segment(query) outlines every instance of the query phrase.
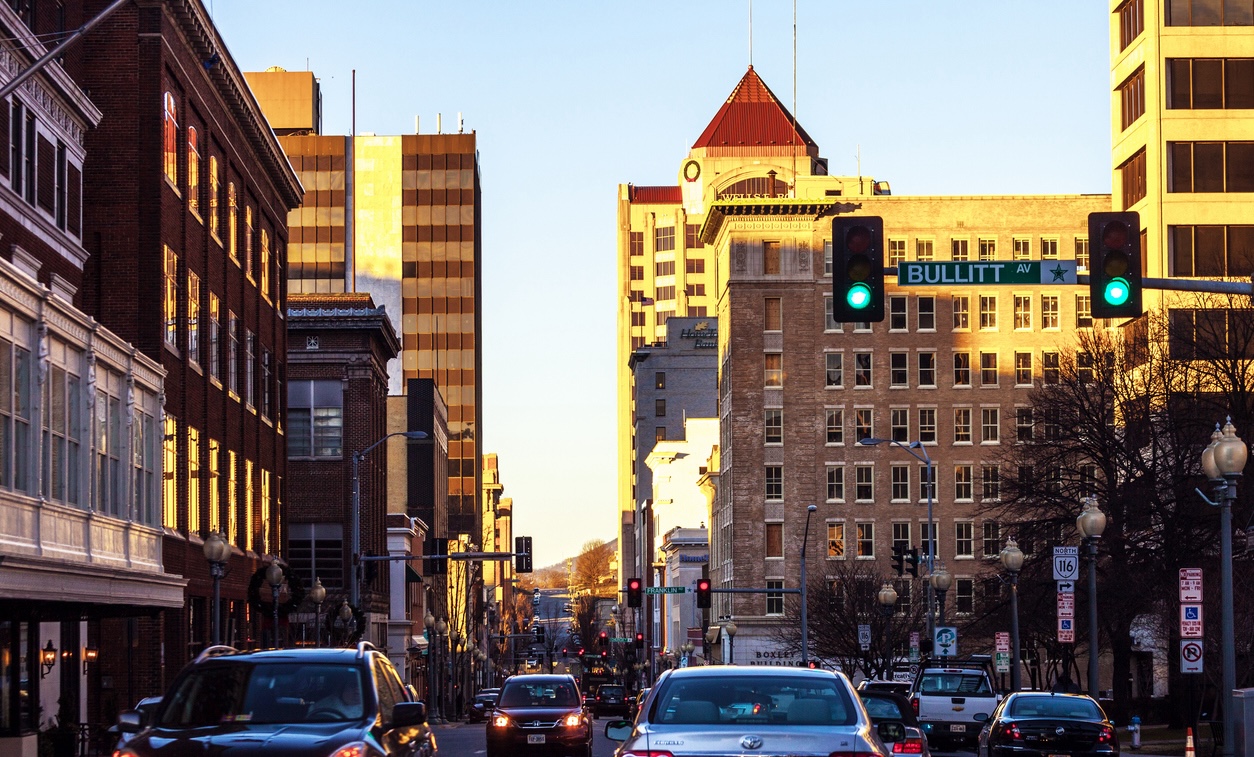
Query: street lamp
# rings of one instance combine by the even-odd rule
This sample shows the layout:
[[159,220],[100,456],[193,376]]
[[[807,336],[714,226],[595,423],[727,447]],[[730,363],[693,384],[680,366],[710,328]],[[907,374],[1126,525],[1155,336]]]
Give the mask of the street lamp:
[[1018,575],[1024,561],[1024,555],[1013,538],[1008,538],[1006,545],[1000,553],[999,558],[1002,565],[1009,575],[1009,581],[1011,589],[1011,651],[1012,655],[1011,666],[1011,685],[1012,691],[1019,691],[1021,686],[1020,666],[1019,622],[1017,588]]
[[437,673],[440,696],[440,704],[441,722],[447,722],[448,704],[447,700],[448,694],[448,677],[446,668],[448,659],[448,652],[446,646],[448,642],[448,624],[443,618],[436,620],[435,629],[435,635],[437,642],[437,650],[439,657],[439,661]]
[[1243,441],[1238,437],[1229,417],[1218,439],[1212,434],[1212,443],[1202,452],[1202,466],[1208,478],[1222,489],[1220,529],[1221,543],[1221,591],[1223,683],[1223,724],[1224,734],[1222,754],[1226,757],[1233,757],[1235,735],[1235,637],[1233,607],[1232,540],[1232,505],[1237,495],[1236,486],[1247,461],[1248,451]]
[[728,658],[730,664],[734,665],[734,638],[737,632],[738,628],[733,620],[729,620],[723,627],[723,631],[727,634],[729,641],[729,653]]
[[427,662],[428,682],[428,689],[426,698],[432,714],[432,722],[440,722],[441,718],[439,706],[437,675],[437,635],[435,630],[438,621],[429,610],[424,617],[424,625],[428,632]]
[[360,560],[361,545],[360,522],[360,491],[359,468],[360,461],[371,451],[392,437],[401,436],[411,440],[425,439],[429,436],[423,431],[402,431],[388,434],[359,452],[353,452],[351,474],[351,512],[352,552],[351,557],[352,579],[350,583],[350,603],[355,607],[360,607],[360,578],[362,574]]
[[807,577],[807,556],[808,535],[811,517],[817,510],[817,506],[812,504],[807,507],[807,517],[800,554],[800,572],[801,610],[800,614],[801,628],[801,661],[803,666],[808,666],[808,608]]
[[273,631],[273,648],[279,648],[279,623],[278,600],[281,588],[284,582],[284,576],[282,567],[278,562],[277,556],[275,556],[266,570],[265,579],[271,588],[272,596]]
[[220,583],[225,574],[225,569],[230,553],[230,544],[217,532],[211,532],[203,543],[203,552],[209,563],[211,577],[213,581],[212,641],[213,646],[220,644]]
[[1090,696],[1098,698],[1098,660],[1099,650],[1098,639],[1096,566],[1098,554],[1098,544],[1107,522],[1106,517],[1099,508],[1095,497],[1088,497],[1083,500],[1084,504],[1083,510],[1076,520],[1077,530],[1087,546],[1088,557],[1089,631],[1090,636],[1088,682]]
[[[927,551],[929,573],[933,572],[934,568],[936,537],[936,529],[933,515],[934,493],[934,485],[933,466],[926,449],[920,440],[904,443],[891,439],[883,439],[872,437],[867,437],[860,440],[859,444],[866,446],[874,446],[885,443],[891,444],[904,450],[921,462],[925,463],[927,479],[927,516],[929,533],[926,547]],[[933,600],[932,593],[928,592],[928,608],[927,623],[929,637],[934,639]],[[916,448],[922,455],[915,452]]]
[[930,586],[937,596],[938,616],[938,625],[945,626],[944,619],[945,597],[952,584],[952,576],[946,569],[942,563],[932,572],[929,578]]
[[892,649],[891,626],[892,618],[898,598],[898,594],[891,584],[887,580],[878,593],[877,598],[886,623],[885,642],[885,677],[891,676],[893,654]]
[[309,593],[309,597],[315,604],[315,647],[321,647],[321,631],[320,611],[321,605],[325,600],[327,592],[325,588],[321,583],[319,578],[315,576],[315,582]]

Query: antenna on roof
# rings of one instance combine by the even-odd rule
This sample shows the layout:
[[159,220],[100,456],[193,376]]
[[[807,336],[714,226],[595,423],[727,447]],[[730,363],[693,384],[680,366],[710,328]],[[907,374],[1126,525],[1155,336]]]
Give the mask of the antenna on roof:
[[752,0],[748,0],[748,16],[749,56],[749,67],[753,68],[753,38],[752,21],[753,17],[752,6]]
[[[797,138],[797,1],[793,0],[793,82],[793,100],[792,117],[793,137]],[[797,196],[796,192],[797,180],[797,162],[796,145],[794,144],[792,150],[792,179],[790,191],[790,195],[794,200]]]

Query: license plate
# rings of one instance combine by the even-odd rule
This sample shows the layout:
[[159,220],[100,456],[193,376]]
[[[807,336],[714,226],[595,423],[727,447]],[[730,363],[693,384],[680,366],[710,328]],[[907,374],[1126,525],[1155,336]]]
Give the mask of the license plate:
[[1048,757],[1070,757],[1070,755],[1064,754],[1049,754]]
[[527,735],[527,744],[544,744],[546,741],[546,736],[543,734],[536,735]]
[[966,732],[966,724],[951,724],[950,728],[951,732]]

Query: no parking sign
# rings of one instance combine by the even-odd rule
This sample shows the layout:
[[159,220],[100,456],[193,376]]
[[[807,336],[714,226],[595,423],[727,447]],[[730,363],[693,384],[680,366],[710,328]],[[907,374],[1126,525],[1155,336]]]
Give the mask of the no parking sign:
[[1180,673],[1203,673],[1203,641],[1199,639],[1182,639],[1180,643]]

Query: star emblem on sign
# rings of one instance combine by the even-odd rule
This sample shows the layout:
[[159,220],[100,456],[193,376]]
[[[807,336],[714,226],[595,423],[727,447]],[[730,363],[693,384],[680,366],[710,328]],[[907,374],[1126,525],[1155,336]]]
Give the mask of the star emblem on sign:
[[1051,282],[1063,282],[1066,272],[1061,266],[1056,264],[1055,268],[1048,271],[1053,274],[1053,278]]

